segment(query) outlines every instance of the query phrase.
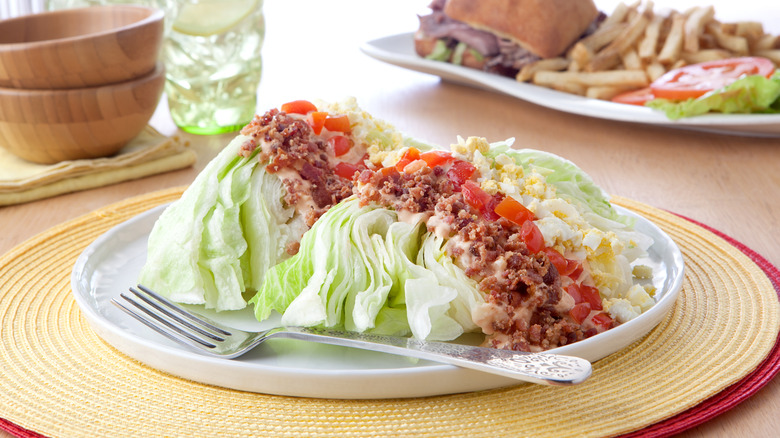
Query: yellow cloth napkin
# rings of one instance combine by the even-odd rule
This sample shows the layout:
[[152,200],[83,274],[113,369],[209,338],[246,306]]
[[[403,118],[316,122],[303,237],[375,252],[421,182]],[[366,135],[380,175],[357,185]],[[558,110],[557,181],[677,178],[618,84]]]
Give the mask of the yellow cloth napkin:
[[196,153],[189,148],[189,144],[176,136],[166,137],[148,125],[143,131],[114,156],[101,158],[66,161],[49,165],[44,165],[25,161],[0,147],[0,206],[23,203],[72,192],[94,188],[143,177],[191,166],[196,161]]

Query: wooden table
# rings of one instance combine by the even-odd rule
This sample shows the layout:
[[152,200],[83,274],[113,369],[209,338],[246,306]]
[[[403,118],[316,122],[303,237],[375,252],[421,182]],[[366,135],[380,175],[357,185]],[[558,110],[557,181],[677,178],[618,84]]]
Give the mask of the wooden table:
[[[740,241],[779,267],[780,261],[780,139],[755,138],[709,134],[610,121],[573,115],[545,108],[503,95],[443,82],[439,78],[384,64],[362,54],[358,49],[362,41],[416,29],[416,13],[425,13],[427,1],[403,2],[328,2],[267,0],[266,4],[267,36],[264,54],[265,73],[259,90],[259,112],[296,98],[333,100],[354,95],[363,108],[410,134],[446,146],[458,136],[485,136],[491,142],[515,136],[517,145],[546,150],[570,159],[591,175],[608,193],[627,197],[698,220]],[[198,160],[193,168],[16,206],[0,208],[0,254],[52,226],[117,201],[148,192],[189,183],[234,134],[202,137],[180,133],[198,153]],[[736,408],[682,435],[691,437],[773,436],[780,430],[780,383],[776,380]],[[164,132],[175,132],[164,104],[152,123]]]

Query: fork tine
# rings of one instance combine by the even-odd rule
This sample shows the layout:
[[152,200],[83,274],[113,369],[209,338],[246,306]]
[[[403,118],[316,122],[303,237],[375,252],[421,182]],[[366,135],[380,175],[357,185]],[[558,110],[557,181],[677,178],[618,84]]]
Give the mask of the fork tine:
[[[167,302],[167,309],[162,307],[157,303],[153,301],[148,297],[145,296],[140,292],[132,287],[128,289],[137,297],[153,308],[158,312],[164,315],[171,320],[201,335],[219,342],[226,340],[218,334],[214,334],[194,325],[187,320],[180,317],[179,315],[189,316],[189,313]],[[141,308],[137,303],[130,300],[123,294],[119,294],[126,300],[130,302],[152,316],[156,316],[154,312],[149,311],[149,309]],[[196,317],[192,316],[187,319],[194,321]],[[169,309],[176,310],[177,314],[172,313]],[[211,329],[211,325],[206,325]]]
[[[171,301],[148,288],[140,284],[139,283],[138,288],[168,308],[176,312],[180,315],[195,323],[200,325],[205,328],[226,336],[231,336],[232,333],[222,328],[215,326],[203,317],[197,316],[187,311]],[[130,290],[139,296],[141,295],[138,291],[131,287]]]
[[158,325],[152,322],[120,302],[116,299],[112,299],[112,303],[131,316],[148,327],[172,340],[182,344],[192,346],[194,345],[209,348],[215,348],[216,345],[197,337],[166,320],[154,312],[135,301],[131,298],[123,293],[119,295],[138,309],[172,330],[181,336],[174,335],[174,334],[163,329]]

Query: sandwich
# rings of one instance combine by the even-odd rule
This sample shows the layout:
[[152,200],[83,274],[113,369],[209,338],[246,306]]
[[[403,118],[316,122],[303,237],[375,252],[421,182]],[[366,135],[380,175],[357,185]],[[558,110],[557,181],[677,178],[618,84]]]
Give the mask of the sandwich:
[[[260,322],[278,313],[283,325],[325,327],[434,340],[453,340],[468,332],[483,333],[485,346],[523,351],[543,351],[594,336],[638,316],[654,304],[652,292],[634,279],[634,266],[652,244],[652,239],[633,229],[631,217],[619,214],[589,177],[573,163],[544,151],[511,148],[511,140],[491,143],[480,137],[459,138],[448,150],[408,137],[359,109],[353,99],[334,104],[299,102],[260,114],[203,171],[177,201],[165,209],[150,235],[147,261],[138,281],[177,301],[228,312],[250,306]],[[343,136],[349,145],[336,146]]]
[[430,6],[432,13],[419,17],[420,27],[414,36],[415,50],[419,56],[434,60],[443,61],[513,77],[524,66],[541,59],[558,57],[582,37],[594,31],[605,15],[599,12],[592,0],[434,0]]

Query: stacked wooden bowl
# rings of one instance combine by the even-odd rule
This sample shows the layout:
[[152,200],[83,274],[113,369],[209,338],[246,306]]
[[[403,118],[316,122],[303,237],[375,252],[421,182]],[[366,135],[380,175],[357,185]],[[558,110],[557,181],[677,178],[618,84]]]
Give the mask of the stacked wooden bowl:
[[0,146],[28,161],[46,164],[75,159],[103,157],[113,155],[143,130],[157,107],[164,85],[164,69],[159,57],[163,35],[163,11],[151,8],[127,5],[115,5],[47,12],[0,21]]

